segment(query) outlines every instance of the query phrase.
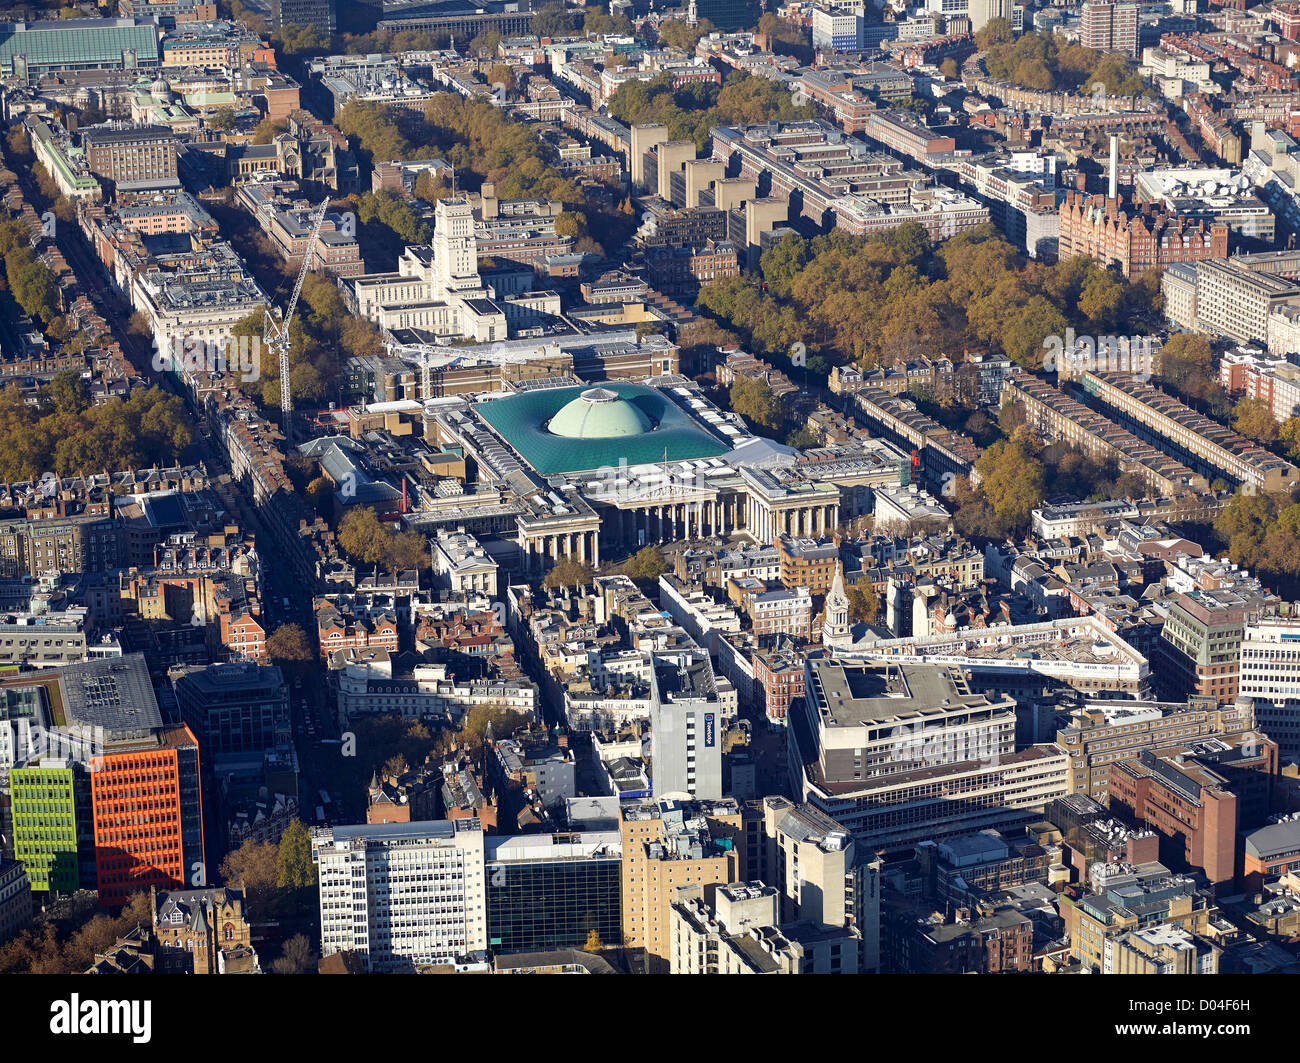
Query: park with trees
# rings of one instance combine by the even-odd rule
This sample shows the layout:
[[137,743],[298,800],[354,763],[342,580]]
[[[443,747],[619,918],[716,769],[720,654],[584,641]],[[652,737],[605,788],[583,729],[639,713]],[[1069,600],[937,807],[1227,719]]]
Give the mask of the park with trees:
[[984,65],[991,76],[1025,88],[1090,93],[1103,92],[1109,95],[1155,95],[1138,72],[1136,63],[1118,52],[1100,51],[1069,43],[1052,32],[1031,30],[1016,37],[1007,19],[991,18],[975,36],[977,46],[986,50]]

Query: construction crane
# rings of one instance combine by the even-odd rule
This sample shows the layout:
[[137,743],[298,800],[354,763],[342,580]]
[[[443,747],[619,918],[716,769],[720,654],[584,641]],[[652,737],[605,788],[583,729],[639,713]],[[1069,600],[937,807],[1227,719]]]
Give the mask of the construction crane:
[[278,316],[268,307],[264,313],[264,341],[270,350],[278,356],[280,376],[281,402],[286,447],[292,446],[292,423],[293,405],[290,378],[289,353],[291,344],[289,329],[310,265],[312,255],[323,224],[329,201],[328,196],[315,211],[303,258],[289,302],[283,315]]

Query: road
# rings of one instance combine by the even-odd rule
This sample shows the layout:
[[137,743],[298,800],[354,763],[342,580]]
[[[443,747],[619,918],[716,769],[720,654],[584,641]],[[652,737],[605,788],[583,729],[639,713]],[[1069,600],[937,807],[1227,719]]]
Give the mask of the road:
[[[108,323],[111,331],[140,375],[184,400],[197,429],[196,446],[214,481],[233,483],[239,508],[238,523],[254,532],[262,563],[262,598],[265,610],[264,622],[269,634],[285,622],[301,626],[314,646],[315,623],[310,594],[292,578],[293,569],[274,538],[266,529],[243,485],[231,479],[227,459],[176,377],[155,368],[152,338],[139,337],[129,329],[133,309],[112,283],[100,260],[93,254],[78,225],[60,223],[54,235],[59,249]],[[338,737],[337,721],[320,661],[305,665],[285,666],[286,680],[290,685],[292,730],[301,768],[299,783],[301,814],[305,822],[313,821],[322,779],[330,778],[329,760],[339,756],[339,745],[323,745],[323,740]],[[34,205],[42,202],[29,170],[21,178],[25,194]],[[351,804],[360,796],[333,794],[336,806],[343,796],[352,797]]]

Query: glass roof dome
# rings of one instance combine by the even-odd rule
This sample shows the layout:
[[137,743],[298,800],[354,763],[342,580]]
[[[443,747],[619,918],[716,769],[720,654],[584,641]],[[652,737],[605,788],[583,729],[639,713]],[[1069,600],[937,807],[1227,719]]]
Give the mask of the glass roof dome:
[[548,423],[547,429],[551,434],[574,439],[608,439],[642,435],[653,428],[652,422],[643,411],[611,389],[598,387],[585,390],[561,408]]

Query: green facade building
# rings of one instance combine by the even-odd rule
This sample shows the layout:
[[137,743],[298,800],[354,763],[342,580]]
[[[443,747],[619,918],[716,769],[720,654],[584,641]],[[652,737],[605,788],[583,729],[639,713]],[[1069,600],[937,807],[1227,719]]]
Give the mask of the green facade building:
[[72,892],[79,888],[81,877],[81,854],[89,829],[88,789],[82,766],[70,761],[45,761],[39,766],[15,768],[10,771],[11,808],[14,836],[14,856],[23,864],[33,892]]

